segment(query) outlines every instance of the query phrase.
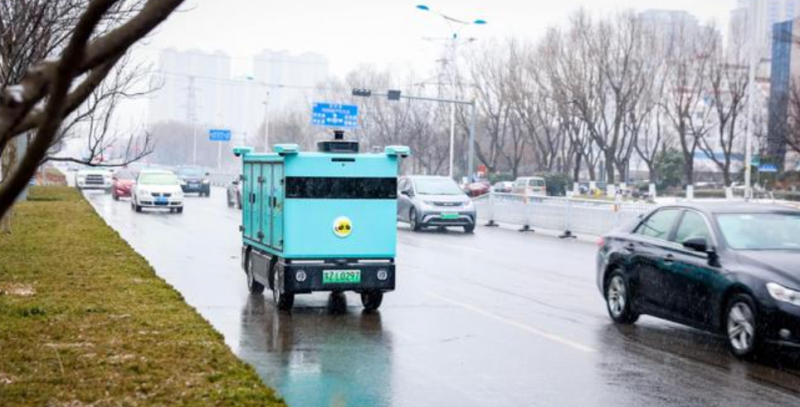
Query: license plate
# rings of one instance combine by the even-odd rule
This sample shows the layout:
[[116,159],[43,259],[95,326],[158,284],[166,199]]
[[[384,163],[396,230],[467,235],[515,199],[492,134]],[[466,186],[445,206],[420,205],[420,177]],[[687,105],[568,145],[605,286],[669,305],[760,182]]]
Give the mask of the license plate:
[[346,284],[361,283],[361,274],[360,270],[323,270],[323,284]]
[[460,218],[458,213],[446,212],[441,214],[441,218],[445,220],[452,220]]
[[168,201],[166,197],[156,197],[155,202],[158,204],[164,204],[168,203]]

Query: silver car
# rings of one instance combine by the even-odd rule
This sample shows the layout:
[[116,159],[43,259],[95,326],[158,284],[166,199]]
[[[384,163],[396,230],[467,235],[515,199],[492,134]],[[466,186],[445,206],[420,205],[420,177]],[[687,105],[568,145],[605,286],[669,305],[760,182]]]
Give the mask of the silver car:
[[462,227],[466,233],[473,233],[477,220],[476,209],[472,201],[451,178],[430,176],[410,176],[400,178],[398,182],[398,221],[409,223],[414,232],[426,227],[446,227],[451,226]]

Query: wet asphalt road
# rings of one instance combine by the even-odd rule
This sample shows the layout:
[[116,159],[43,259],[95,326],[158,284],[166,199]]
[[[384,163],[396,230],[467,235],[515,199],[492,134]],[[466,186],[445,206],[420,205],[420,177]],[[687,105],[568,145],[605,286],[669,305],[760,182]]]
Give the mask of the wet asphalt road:
[[215,188],[210,199],[189,197],[182,216],[159,212],[133,213],[127,201],[115,202],[102,193],[86,192],[99,214],[154,266],[160,276],[170,283],[220,331],[234,352],[257,369],[259,375],[293,406],[789,406],[800,406],[800,356],[786,353],[757,363],[741,362],[729,356],[721,339],[692,329],[645,317],[634,327],[617,327],[611,324],[594,282],[595,244],[581,241],[565,241],[537,234],[521,234],[509,229],[479,228],[474,236],[453,232],[414,233],[400,226],[398,254],[398,290],[387,295],[379,314],[364,315],[358,297],[348,294],[344,311],[326,294],[298,296],[292,313],[278,313],[268,296],[249,296],[240,263],[239,211],[227,208],[223,189]]

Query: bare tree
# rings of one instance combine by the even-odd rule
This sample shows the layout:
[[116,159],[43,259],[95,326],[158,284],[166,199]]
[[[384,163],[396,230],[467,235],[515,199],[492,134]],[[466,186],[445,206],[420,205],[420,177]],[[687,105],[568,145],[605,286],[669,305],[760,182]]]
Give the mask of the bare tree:
[[708,80],[708,72],[713,61],[709,52],[714,50],[713,43],[718,39],[716,31],[712,29],[701,29],[698,33],[684,24],[680,24],[676,29],[670,32],[667,38],[667,60],[665,64],[667,82],[667,94],[664,104],[664,110],[669,118],[684,159],[684,181],[687,186],[694,183],[694,170],[695,154],[699,148],[700,140],[708,130],[708,123],[711,111],[705,100]]
[[[743,117],[743,111],[746,105],[749,85],[748,67],[740,51],[730,61],[726,61],[721,51],[712,50],[711,56],[714,58],[708,69],[709,88],[715,121],[713,125],[716,131],[713,138],[711,134],[699,138],[699,147],[715,164],[722,172],[725,185],[729,187],[732,183],[732,172],[733,154],[740,147],[737,142],[742,131]],[[733,47],[739,50],[744,49],[744,41],[739,41],[739,46]]]
[[[13,139],[29,132],[35,132],[29,147],[12,172],[6,175],[0,188],[0,217],[5,215],[47,155],[59,134],[63,120],[78,109],[102,83],[129,47],[148,34],[182,4],[182,0],[147,0],[128,17],[121,19],[111,14],[118,7],[124,4],[124,0],[92,0],[77,10],[77,21],[69,32],[63,48],[59,47],[56,55],[26,67],[24,75],[13,85],[4,87],[0,104],[0,150]],[[113,23],[106,29],[99,30],[110,17]]]

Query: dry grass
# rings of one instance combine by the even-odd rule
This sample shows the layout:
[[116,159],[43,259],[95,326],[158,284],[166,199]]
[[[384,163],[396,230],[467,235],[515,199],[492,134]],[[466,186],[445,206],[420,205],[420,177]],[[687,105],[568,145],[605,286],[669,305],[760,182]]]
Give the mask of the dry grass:
[[284,404],[259,379],[253,369],[236,358],[223,342],[223,338],[194,310],[185,303],[180,294],[155,275],[151,267],[96,215],[87,202],[75,190],[59,187],[42,187],[31,190],[32,201],[17,206],[14,234],[0,237],[0,403],[4,406],[30,405],[71,406],[243,405],[278,406]]

